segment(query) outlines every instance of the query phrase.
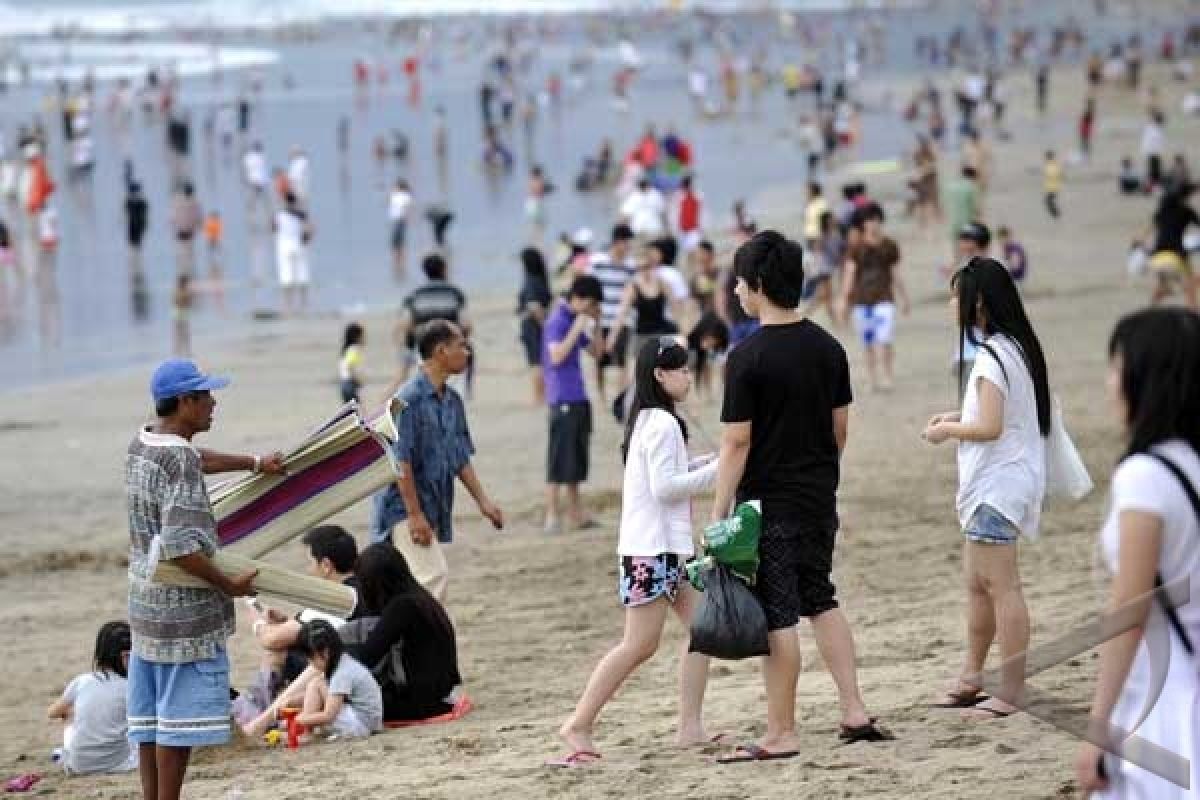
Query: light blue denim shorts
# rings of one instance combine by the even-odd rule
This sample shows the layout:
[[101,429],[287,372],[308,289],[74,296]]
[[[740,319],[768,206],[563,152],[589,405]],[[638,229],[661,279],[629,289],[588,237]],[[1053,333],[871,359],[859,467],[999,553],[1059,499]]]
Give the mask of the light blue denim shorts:
[[1020,529],[996,509],[988,504],[980,504],[968,522],[963,532],[968,541],[983,544],[1007,545],[1016,543],[1020,536]]
[[128,737],[135,745],[152,744],[175,747],[188,747],[227,744],[231,734],[229,664],[226,650],[220,649],[214,658],[180,664],[147,662],[133,653],[129,659],[127,697]]

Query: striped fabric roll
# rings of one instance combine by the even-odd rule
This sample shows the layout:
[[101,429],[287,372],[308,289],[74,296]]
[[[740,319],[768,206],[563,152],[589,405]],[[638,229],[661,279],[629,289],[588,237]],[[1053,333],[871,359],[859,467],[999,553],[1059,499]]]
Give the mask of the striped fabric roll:
[[311,433],[300,445],[285,455],[286,476],[249,475],[212,487],[209,495],[217,521],[219,544],[233,553],[258,559],[397,479],[397,471],[390,447],[397,437],[394,421],[398,400],[392,400],[380,413],[365,420],[353,400],[341,408],[334,416]]

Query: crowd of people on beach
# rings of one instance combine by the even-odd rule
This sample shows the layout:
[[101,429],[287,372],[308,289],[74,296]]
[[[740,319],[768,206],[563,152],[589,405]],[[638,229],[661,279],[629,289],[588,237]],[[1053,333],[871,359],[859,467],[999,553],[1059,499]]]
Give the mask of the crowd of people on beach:
[[[799,237],[761,228],[742,199],[724,214],[703,193],[705,170],[685,126],[649,121],[631,143],[607,136],[573,183],[577,191],[613,193],[613,211],[550,240],[554,181],[525,145],[526,184],[515,341],[529,374],[530,404],[546,414],[543,536],[596,528],[585,501],[596,425],[620,424],[624,468],[616,546],[623,638],[600,659],[559,732],[568,752],[546,763],[570,769],[604,761],[594,736],[598,717],[627,678],[657,651],[669,610],[689,627],[704,599],[687,580],[685,566],[696,554],[694,496],[713,495],[705,521],[720,522],[740,503],[759,500],[764,520],[753,592],[767,623],[765,733],[753,744],[709,735],[702,713],[710,656],[684,650],[680,660],[678,744],[722,749],[719,764],[779,760],[801,755],[795,712],[800,620],[807,619],[838,694],[840,742],[886,742],[895,736],[862,695],[854,635],[831,578],[839,524],[837,498],[853,394],[846,350],[826,328],[851,328],[863,350],[871,392],[896,392],[895,347],[912,304],[904,272],[924,268],[944,276],[950,311],[946,340],[961,406],[930,415],[923,442],[957,444],[956,526],[962,531],[966,634],[961,671],[930,704],[984,722],[1019,714],[1027,704],[1026,661],[1031,625],[1020,578],[1019,542],[1037,537],[1045,497],[1063,490],[1049,466],[1064,437],[1045,353],[1022,296],[1034,255],[988,203],[996,178],[989,142],[1017,135],[1006,123],[1006,79],[1031,71],[1038,114],[1052,114],[1049,64],[1084,58],[1089,45],[1076,25],[1057,27],[1044,47],[1033,29],[1012,31],[1007,48],[988,24],[978,35],[918,36],[917,55],[933,66],[963,66],[955,86],[929,80],[901,111],[916,135],[903,207],[889,207],[864,178],[832,177],[862,138],[858,72],[885,59],[881,32],[871,25],[841,48],[836,70],[720,51],[721,97],[709,95],[710,74],[689,52],[686,81],[699,124],[736,112],[776,83],[788,98],[814,97],[795,114],[809,186],[795,213]],[[228,639],[236,630],[235,598],[254,598],[256,573],[227,576],[213,565],[218,536],[203,476],[223,472],[284,473],[282,454],[226,454],[199,447],[226,379],[206,374],[192,361],[190,313],[198,295],[220,308],[232,259],[259,260],[273,239],[281,314],[305,315],[311,303],[312,165],[298,146],[275,168],[255,132],[253,88],[203,126],[231,159],[238,153],[252,253],[234,254],[222,243],[229,210],[204,206],[191,177],[190,118],[174,75],[154,73],[137,92],[122,80],[102,112],[95,85],[61,89],[62,137],[33,124],[17,132],[17,157],[0,168],[0,269],[52,284],[58,227],[49,143],[62,139],[69,187],[86,198],[95,156],[88,131],[100,112],[126,130],[138,112],[162,122],[172,184],[168,221],[176,257],[172,300],[175,353],[150,378],[155,421],[135,434],[124,467],[130,531],[129,620],[108,622],[97,633],[92,669],[73,680],[47,715],[68,722],[58,760],[70,775],[138,770],[146,800],[180,798],[192,748],[228,742],[234,722],[252,740],[274,740],[292,723],[318,738],[357,739],[394,727],[465,714],[467,678],[460,669],[444,545],[453,541],[456,483],[496,531],[507,521],[471,463],[475,450],[467,413],[476,384],[476,328],[447,234],[456,214],[442,191],[384,179],[413,156],[403,132],[372,141],[384,195],[379,227],[396,283],[410,283],[392,332],[399,368],[385,391],[377,392],[370,360],[363,321],[347,322],[337,363],[337,401],[370,407],[397,397],[396,481],[373,497],[368,546],[337,525],[316,526],[301,539],[310,575],[354,588],[359,602],[349,620],[245,604],[262,658],[254,680],[231,701]],[[1109,398],[1127,446],[1112,479],[1112,505],[1100,538],[1112,582],[1108,612],[1127,623],[1102,649],[1089,729],[1075,764],[1077,786],[1100,797],[1185,797],[1156,763],[1121,745],[1126,732],[1193,759],[1191,780],[1200,780],[1198,673],[1187,660],[1200,630],[1200,603],[1173,603],[1155,589],[1200,577],[1200,319],[1192,261],[1200,240],[1189,159],[1166,146],[1167,111],[1143,72],[1144,46],[1136,36],[1089,60],[1076,150],[1050,149],[1028,170],[1039,177],[1030,192],[1056,225],[1076,212],[1062,201],[1073,167],[1091,158],[1102,87],[1116,83],[1145,101],[1142,175],[1126,155],[1115,189],[1156,200],[1149,224],[1131,223],[1130,272],[1154,272],[1153,306],[1180,294],[1188,308],[1156,307],[1121,318],[1107,343]],[[529,51],[511,47],[488,63],[479,86],[481,170],[515,170],[514,127],[529,133],[543,104],[556,105],[567,81],[555,72],[542,90],[527,85]],[[141,251],[153,219],[132,153],[126,151],[124,215],[134,297],[149,292]],[[945,261],[918,267],[907,262],[892,220],[902,214],[949,232]],[[641,56],[625,41],[612,87],[615,112],[629,112]],[[682,405],[692,391],[720,401],[720,435],[712,439]],[[1186,80],[1200,37],[1192,32],[1161,45],[1161,58]],[[410,220],[423,207],[433,242],[409,281]],[[168,560],[209,587],[167,587],[154,579],[156,563]],[[1155,704],[1147,686],[1166,640],[1173,654]],[[447,156],[444,110],[435,108],[434,157],[443,173]],[[405,60],[409,104],[422,102],[421,62]],[[353,65],[355,91],[364,93],[379,74],[363,60]],[[0,275],[0,323],[22,284]],[[984,671],[994,644],[1000,652],[998,681]],[[202,239],[208,265],[202,281],[195,251]]]

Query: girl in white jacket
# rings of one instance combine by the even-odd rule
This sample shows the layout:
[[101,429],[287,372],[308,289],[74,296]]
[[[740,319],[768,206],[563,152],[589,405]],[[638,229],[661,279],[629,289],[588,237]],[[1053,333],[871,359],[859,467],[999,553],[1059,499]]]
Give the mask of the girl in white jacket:
[[[647,342],[638,353],[633,401],[627,420],[623,451],[625,465],[619,541],[619,596],[626,610],[624,637],[597,665],[574,711],[559,731],[571,750],[564,758],[550,763],[556,766],[580,766],[600,759],[591,735],[596,717],[630,674],[657,651],[668,610],[672,608],[684,626],[689,626],[699,596],[687,582],[683,564],[694,552],[689,497],[714,486],[717,462],[711,457],[688,462],[686,424],[675,414],[675,404],[686,399],[691,387],[687,349],[675,338],[665,337]],[[687,651],[685,643],[681,669],[681,693],[678,741],[682,746],[708,742],[702,723],[701,710],[708,669],[708,657]]]

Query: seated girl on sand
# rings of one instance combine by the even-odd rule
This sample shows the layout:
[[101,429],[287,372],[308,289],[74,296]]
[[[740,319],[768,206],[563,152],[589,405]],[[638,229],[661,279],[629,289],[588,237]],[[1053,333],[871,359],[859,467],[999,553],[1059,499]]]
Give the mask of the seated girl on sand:
[[342,639],[335,628],[326,620],[314,620],[303,624],[297,644],[309,660],[309,666],[258,718],[243,727],[244,734],[255,738],[264,734],[279,721],[281,709],[298,705],[301,709],[296,721],[315,733],[341,738],[363,738],[383,728],[383,699],[378,683],[366,668],[344,650]]
[[138,768],[137,749],[129,745],[126,716],[127,666],[131,644],[130,627],[124,620],[104,623],[97,635],[91,672],[80,674],[68,684],[61,698],[52,704],[47,711],[48,718],[66,721],[63,747],[55,753],[66,772],[74,775],[129,772]]

